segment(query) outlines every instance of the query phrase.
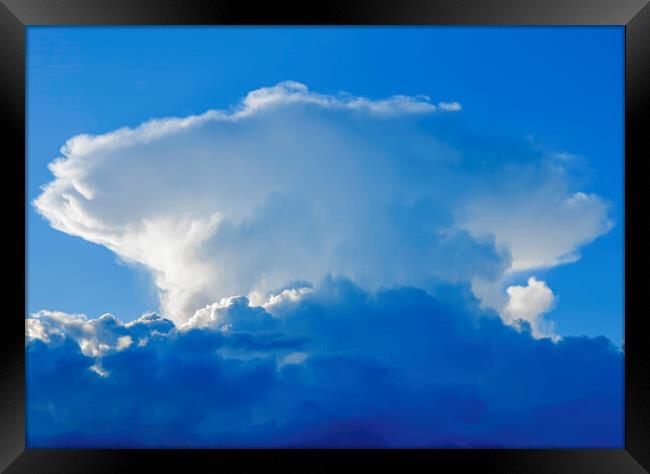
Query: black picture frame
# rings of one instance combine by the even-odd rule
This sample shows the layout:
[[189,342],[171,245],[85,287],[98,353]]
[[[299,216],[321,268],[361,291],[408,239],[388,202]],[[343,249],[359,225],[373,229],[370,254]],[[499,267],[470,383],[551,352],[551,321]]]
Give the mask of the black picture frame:
[[[337,0],[316,4],[221,0],[0,0],[0,106],[4,139],[2,209],[9,223],[4,229],[9,265],[4,270],[6,281],[4,296],[11,303],[3,316],[0,332],[0,468],[10,473],[55,472],[111,472],[163,468],[194,470],[199,462],[220,470],[226,463],[236,463],[238,473],[254,462],[263,462],[267,469],[282,463],[294,471],[310,472],[336,463],[364,468],[372,463],[390,467],[415,463],[428,469],[452,466],[454,471],[467,469],[497,472],[553,473],[576,472],[603,473],[638,473],[650,471],[650,356],[643,272],[647,257],[642,199],[644,187],[643,162],[650,157],[649,137],[650,133],[650,0],[401,0]],[[14,229],[25,228],[27,208],[25,198],[25,27],[33,25],[133,25],[137,24],[230,25],[337,25],[341,24],[382,25],[406,24],[459,25],[620,25],[625,27],[625,423],[625,449],[453,450],[132,450],[25,449],[25,350],[24,325],[26,288],[25,281],[25,234]]]

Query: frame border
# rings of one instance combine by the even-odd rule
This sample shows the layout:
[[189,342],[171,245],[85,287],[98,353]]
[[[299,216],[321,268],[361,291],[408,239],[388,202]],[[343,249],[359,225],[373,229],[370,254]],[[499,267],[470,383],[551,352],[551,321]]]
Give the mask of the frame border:
[[[5,155],[10,163],[10,185],[2,188],[2,198],[12,223],[22,225],[23,231],[5,235],[13,248],[23,250],[10,252],[11,262],[8,294],[12,297],[11,316],[5,318],[0,347],[0,467],[5,472],[111,472],[163,465],[181,469],[194,462],[220,465],[226,462],[241,466],[254,461],[291,463],[292,468],[314,470],[316,460],[321,468],[333,462],[366,467],[371,460],[387,466],[414,464],[434,467],[449,466],[503,472],[553,473],[562,472],[621,473],[641,473],[650,471],[650,358],[642,293],[644,263],[648,261],[641,221],[643,217],[641,163],[650,156],[648,134],[650,123],[650,0],[546,0],[405,0],[401,2],[386,0],[334,0],[311,9],[304,2],[296,5],[268,3],[251,5],[231,0],[95,0],[0,0],[0,109],[5,141],[11,151]],[[520,449],[345,450],[155,450],[25,449],[25,366],[24,323],[26,290],[25,271],[26,264],[25,239],[27,205],[18,202],[18,196],[25,197],[25,39],[27,26],[43,25],[138,25],[340,25],[625,25],[625,391],[625,449]]]

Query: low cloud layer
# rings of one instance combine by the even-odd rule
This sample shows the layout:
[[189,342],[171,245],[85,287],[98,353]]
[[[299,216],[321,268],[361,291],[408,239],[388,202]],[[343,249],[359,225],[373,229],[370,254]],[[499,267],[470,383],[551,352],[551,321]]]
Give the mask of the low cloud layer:
[[[161,119],[99,135],[81,135],[71,138],[61,149],[62,156],[49,165],[54,177],[33,204],[54,228],[107,247],[124,260],[148,268],[159,293],[162,314],[182,326],[200,309],[232,295],[265,295],[296,280],[316,282],[326,275],[343,275],[367,290],[406,284],[428,289],[439,283],[470,283],[486,307],[498,310],[507,322],[505,276],[576,260],[580,247],[610,229],[606,204],[600,197],[574,190],[562,161],[527,149],[527,156],[503,154],[501,149],[474,149],[444,142],[436,132],[439,122],[462,112],[461,103],[431,100],[426,96],[373,99],[347,94],[319,94],[294,81],[253,91],[229,110],[212,110],[197,116]],[[531,324],[540,316],[525,312]]]
[[29,447],[201,447],[300,446],[325,447],[623,447],[623,355],[604,338],[564,338],[556,343],[507,326],[494,314],[482,312],[466,287],[439,286],[436,297],[415,288],[397,288],[370,294],[347,280],[327,279],[315,288],[291,288],[254,306],[246,297],[229,298],[206,308],[182,328],[152,313],[125,325],[109,314],[96,319],[43,311],[27,319],[27,441]]

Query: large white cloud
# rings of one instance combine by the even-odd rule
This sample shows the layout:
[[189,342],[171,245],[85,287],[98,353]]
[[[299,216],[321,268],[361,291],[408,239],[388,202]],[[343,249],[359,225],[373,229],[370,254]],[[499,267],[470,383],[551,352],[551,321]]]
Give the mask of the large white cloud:
[[[326,274],[345,275],[367,289],[393,285],[429,286],[441,281],[471,283],[479,297],[499,293],[500,304],[487,304],[503,312],[506,296],[501,285],[505,273],[558,264],[576,258],[580,246],[608,230],[607,209],[599,197],[570,191],[569,179],[561,173],[529,173],[523,188],[512,190],[497,171],[523,169],[517,160],[494,160],[490,174],[477,171],[476,158],[437,139],[425,117],[462,110],[458,102],[432,102],[427,96],[398,96],[377,100],[345,94],[316,94],[297,82],[287,82],[253,91],[230,110],[212,110],[196,116],[152,120],[134,128],[125,128],[99,135],[79,135],[68,140],[50,166],[55,178],[34,202],[36,208],[56,229],[108,247],[124,260],[148,268],[160,295],[162,314],[183,325],[201,308],[194,322],[205,321],[219,314],[218,302],[232,295],[264,295],[297,280],[316,282]],[[485,186],[489,192],[474,192]]]

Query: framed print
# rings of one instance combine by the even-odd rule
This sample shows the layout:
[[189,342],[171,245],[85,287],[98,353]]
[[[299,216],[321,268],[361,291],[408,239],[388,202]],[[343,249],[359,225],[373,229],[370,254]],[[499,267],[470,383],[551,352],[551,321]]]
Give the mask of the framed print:
[[3,320],[1,467],[8,472],[109,472],[172,468],[253,470],[252,463],[308,472],[353,464],[539,473],[562,472],[643,473],[650,469],[650,372],[642,286],[645,257],[642,164],[647,156],[650,6],[644,0],[546,2],[479,1],[335,2],[313,7],[209,1],[4,1],[0,8],[2,101],[5,135],[6,197],[10,308]]

